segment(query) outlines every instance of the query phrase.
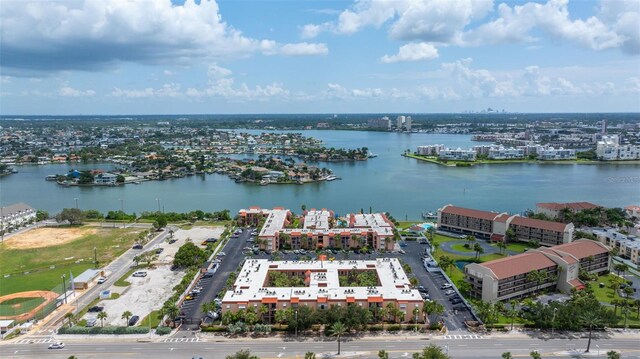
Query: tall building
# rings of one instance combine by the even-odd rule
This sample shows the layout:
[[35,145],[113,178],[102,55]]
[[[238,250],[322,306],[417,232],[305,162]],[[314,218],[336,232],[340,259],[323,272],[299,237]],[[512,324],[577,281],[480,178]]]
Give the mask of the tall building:
[[606,121],[604,118],[601,123],[601,133],[602,135],[606,135],[607,131],[607,128]]
[[598,141],[596,147],[596,156],[601,160],[635,160],[640,159],[640,145],[620,145],[620,137],[617,135],[609,135],[607,136],[602,136],[601,141]]
[[411,116],[407,116],[405,120],[405,129],[410,132],[412,127],[412,120]]
[[406,117],[401,115],[396,118],[396,127],[398,131],[402,130],[404,124],[405,118]]

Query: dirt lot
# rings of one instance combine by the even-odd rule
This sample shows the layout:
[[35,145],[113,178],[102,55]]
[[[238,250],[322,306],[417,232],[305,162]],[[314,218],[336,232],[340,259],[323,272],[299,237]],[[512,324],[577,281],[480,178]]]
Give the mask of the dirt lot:
[[99,229],[82,227],[84,228],[41,228],[33,229],[23,233],[18,234],[3,242],[7,249],[26,249],[39,248],[58,245],[68,243],[80,238],[83,236],[97,233]]

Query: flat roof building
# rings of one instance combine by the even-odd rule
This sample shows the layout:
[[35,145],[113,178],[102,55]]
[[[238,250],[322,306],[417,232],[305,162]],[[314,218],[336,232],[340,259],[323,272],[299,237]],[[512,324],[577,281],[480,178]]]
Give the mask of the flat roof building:
[[[307,306],[320,310],[329,309],[332,305],[345,306],[352,304],[367,308],[376,307],[383,307],[391,303],[404,313],[403,321],[411,320],[413,308],[422,307],[423,301],[418,291],[413,289],[401,264],[396,258],[379,258],[375,260],[291,261],[272,261],[264,259],[247,259],[237,277],[232,289],[226,292],[222,300],[222,312],[233,312],[250,307],[267,306],[268,310],[267,317],[273,317],[276,310]],[[372,286],[353,286],[342,282],[349,273],[361,273],[368,272],[375,276],[377,283]],[[299,277],[304,285],[296,287],[276,287],[271,283],[270,274],[275,272],[292,277]]]

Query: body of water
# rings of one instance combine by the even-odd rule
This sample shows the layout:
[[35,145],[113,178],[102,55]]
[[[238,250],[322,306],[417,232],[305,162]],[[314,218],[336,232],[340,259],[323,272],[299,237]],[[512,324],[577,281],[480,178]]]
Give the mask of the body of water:
[[[320,163],[320,167],[328,167],[343,180],[301,185],[275,185],[261,186],[234,182],[224,175],[199,175],[177,179],[114,187],[64,187],[44,180],[46,175],[64,173],[73,168],[83,169],[110,168],[110,164],[17,166],[19,173],[0,178],[0,204],[4,206],[17,202],[24,202],[36,208],[55,213],[66,207],[74,207],[76,198],[81,209],[97,209],[103,212],[120,209],[121,198],[126,212],[137,212],[161,209],[180,212],[198,209],[209,211],[227,208],[233,212],[254,205],[263,207],[284,206],[299,213],[301,206],[330,208],[341,214],[360,210],[389,211],[398,219],[418,219],[422,212],[433,211],[449,203],[472,208],[520,213],[528,208],[534,208],[536,202],[588,201],[605,206],[623,206],[640,203],[640,165],[620,164],[587,165],[565,164],[516,164],[482,165],[466,168],[445,167],[402,157],[401,153],[407,149],[414,151],[417,146],[437,143],[452,147],[468,147],[478,144],[470,141],[470,136],[450,135],[344,131],[303,131],[304,135],[321,139],[330,147],[367,147],[379,157],[363,162]],[[256,134],[262,131],[245,131]]]

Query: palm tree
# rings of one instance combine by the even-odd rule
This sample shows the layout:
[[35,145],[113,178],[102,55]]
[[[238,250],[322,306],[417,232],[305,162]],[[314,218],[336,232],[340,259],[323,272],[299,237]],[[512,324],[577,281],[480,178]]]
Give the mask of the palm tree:
[[[264,304],[258,307],[257,312],[259,319],[264,322],[264,320],[265,314],[269,313],[269,309],[266,304],[265,306]],[[269,315],[269,324],[271,324],[271,318]]]
[[619,359],[621,358],[620,353],[617,352],[613,350],[606,353],[608,358],[606,359]]
[[622,263],[618,263],[613,266],[613,268],[617,273],[619,277],[621,273],[622,272],[626,272],[624,271],[628,270],[628,266],[626,264]]
[[422,308],[416,307],[412,310],[412,312],[414,316],[415,323],[417,324],[418,318],[419,313],[420,315],[421,309]]
[[74,314],[70,312],[66,314],[65,314],[64,318],[67,319],[68,319],[68,324],[70,328],[72,326],[72,322],[74,318]]
[[507,245],[504,241],[499,241],[496,245],[499,249],[501,255],[506,249],[507,247]]
[[476,237],[472,235],[468,235],[464,238],[469,242],[469,247],[471,248],[473,243],[476,241]]
[[448,256],[444,255],[442,255],[439,259],[439,264],[442,269],[446,271],[448,268],[449,270],[449,277],[451,274],[451,267],[453,266],[454,262],[454,260]]
[[479,258],[479,255],[485,252],[484,251],[483,247],[478,243],[475,243],[473,246],[473,250],[475,251],[476,255],[476,259]]
[[98,319],[101,321],[101,327],[105,326],[104,325],[104,318],[105,320],[108,316],[108,314],[104,311],[98,313],[97,318]]
[[640,319],[640,299],[636,299],[633,303],[633,304],[636,308],[637,312],[637,318]]
[[505,241],[510,242],[512,242],[516,240],[516,232],[511,228],[510,228],[506,230],[505,235]]
[[275,313],[275,320],[279,325],[281,328],[281,325],[287,321],[288,317],[289,317],[287,312],[283,309],[277,309]]
[[384,350],[380,350],[378,353],[378,358],[381,359],[389,359],[389,353]]
[[431,243],[432,242],[433,242],[434,237],[436,232],[435,227],[431,226],[432,227],[428,227],[427,231],[428,237]]
[[346,327],[340,322],[336,322],[331,326],[330,331],[329,331],[332,336],[336,336],[337,337],[338,349],[337,355],[340,355],[340,350],[341,336],[342,336],[347,333]]
[[440,243],[433,241],[432,240],[431,244],[433,251],[434,255],[435,253],[439,248],[440,246]]
[[541,354],[537,351],[535,350],[530,352],[530,356],[534,359],[541,359]]
[[517,302],[516,300],[511,300],[510,303],[510,308],[507,312],[508,317],[511,318],[511,331],[513,331],[515,317],[517,316],[518,312],[517,308],[516,310]]
[[587,348],[585,352],[589,353],[592,336],[592,332],[594,327],[601,326],[603,322],[600,313],[592,311],[588,311],[579,317],[579,321],[580,320],[583,327],[587,327],[589,329],[588,340],[588,344]]
[[241,350],[232,355],[226,356],[226,359],[259,359],[259,357],[254,355],[251,355],[249,350]]
[[180,313],[180,308],[174,303],[171,304],[163,308],[163,312],[170,317],[172,321],[176,319]]
[[503,359],[512,359],[513,357],[511,353],[509,352],[504,352],[504,354],[503,352],[501,356],[502,358]]
[[378,312],[379,312],[380,319],[382,324],[382,329],[384,330],[385,319],[386,319],[389,314],[389,310],[385,307],[381,307]]
[[308,359],[316,359],[316,354],[312,352],[307,352],[306,354],[305,352],[305,357],[303,358]]
[[129,318],[133,316],[133,314],[129,311],[127,310],[122,314],[121,319],[125,319],[127,323],[127,326],[129,326]]

